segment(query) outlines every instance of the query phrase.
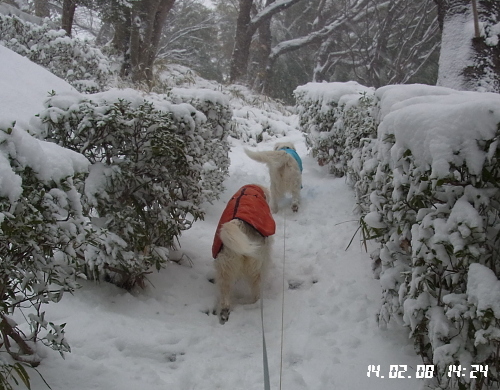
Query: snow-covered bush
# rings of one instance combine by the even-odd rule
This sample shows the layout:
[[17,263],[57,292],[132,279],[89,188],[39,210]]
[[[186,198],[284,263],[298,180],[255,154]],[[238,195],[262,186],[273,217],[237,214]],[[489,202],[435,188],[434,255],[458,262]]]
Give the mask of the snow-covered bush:
[[[226,102],[232,110],[231,122],[227,122],[229,135],[234,138],[239,139],[254,145],[262,141],[283,136],[297,127],[297,117],[292,111],[292,107],[287,107],[280,102],[263,95],[255,93],[243,85],[233,84],[224,86],[216,82],[203,79],[192,70],[181,65],[165,64],[157,69],[152,89],[155,92],[169,95],[169,98],[175,101],[183,101],[191,104],[206,115],[212,103],[208,101],[209,107],[204,103],[208,91],[217,92],[215,100],[223,106],[217,108],[217,113],[222,114],[227,110],[224,106]],[[220,102],[221,94],[226,97]]]
[[[434,389],[497,389],[500,382],[499,357],[500,341],[500,285],[499,279],[500,256],[500,96],[495,94],[459,92],[450,89],[419,85],[385,86],[375,92],[377,139],[363,139],[355,152],[347,151],[348,166],[360,207],[363,236],[374,240],[380,245],[371,256],[380,266],[377,271],[383,288],[383,302],[379,315],[381,326],[393,318],[409,328],[417,351],[427,364],[436,365],[435,377],[426,385]],[[489,365],[488,377],[478,374],[476,379],[450,375],[450,365],[461,365],[470,369],[472,364]],[[333,82],[331,94],[342,94],[344,89]],[[301,123],[311,123],[314,119],[303,118]],[[344,149],[337,149],[337,153],[344,153]]]
[[338,176],[344,176],[347,172],[351,155],[359,146],[361,139],[376,137],[376,128],[371,113],[373,106],[373,89],[367,88],[355,82],[346,83],[309,83],[304,86],[299,86],[294,92],[300,117],[300,125],[306,136],[306,144],[310,148],[313,157],[317,158],[319,164],[328,166],[330,172]]
[[[500,265],[498,248],[500,243],[500,177],[498,139],[500,135],[500,95],[453,93],[430,87],[408,86],[406,99],[401,95],[405,93],[405,87],[384,87],[377,91],[381,111],[378,135],[378,152],[379,168],[384,166],[388,174],[375,176],[376,189],[371,193],[371,198],[376,200],[365,220],[369,230],[378,232],[381,245],[380,257],[382,265],[381,280],[384,291],[383,304],[379,319],[386,322],[391,316],[402,317],[403,323],[410,328],[418,353],[427,361],[437,365],[437,383],[448,388],[480,387],[479,381],[487,388],[500,380],[498,369],[499,325],[500,317],[483,312],[475,305],[470,295],[469,265],[478,263],[498,272]],[[473,381],[468,378],[448,377],[448,366],[459,364],[466,367],[475,364],[489,365],[488,380]],[[483,296],[479,299],[500,299],[499,290],[495,298]]]
[[32,61],[44,67],[52,73],[65,80],[81,92],[95,92],[103,90],[110,82],[112,73],[109,59],[97,48],[84,41],[68,37],[64,30],[55,30],[48,24],[39,25],[24,21],[15,16],[0,15],[0,44],[28,58]]
[[233,123],[229,134],[233,137],[244,141],[254,145],[265,140],[286,135],[288,131],[296,128],[296,116],[292,114],[289,109],[279,102],[262,95],[253,92],[243,85],[238,85],[234,84],[225,88],[224,92],[229,96],[233,110]]
[[[29,383],[29,376],[20,363],[37,366],[41,359],[35,343],[39,341],[61,352],[70,351],[64,336],[64,325],[55,324],[45,317],[44,304],[59,302],[65,292],[72,292],[77,286],[76,282],[80,261],[78,254],[79,248],[87,242],[92,234],[88,219],[84,216],[77,187],[81,185],[88,169],[89,163],[83,156],[50,143],[35,139],[22,129],[11,124],[1,123],[0,128],[0,388],[11,389],[11,381]],[[14,318],[25,319],[27,326],[18,325]]]
[[166,95],[175,103],[188,103],[204,114],[206,118],[206,122],[198,128],[197,134],[203,138],[202,153],[200,162],[203,167],[201,174],[201,183],[205,200],[210,201],[217,199],[219,195],[224,189],[223,182],[227,176],[230,163],[229,156],[229,145],[227,137],[232,126],[232,111],[228,99],[222,93],[206,89],[189,89],[173,88]]
[[[206,154],[217,155],[216,148],[222,155],[228,150],[225,141],[221,140],[223,129],[219,129],[215,135],[216,142],[199,134],[212,131],[207,127],[206,117],[189,104],[173,104],[155,95],[148,100],[135,90],[112,90],[101,94],[89,95],[56,95],[47,101],[47,109],[39,115],[45,126],[44,138],[50,139],[67,148],[80,152],[91,161],[90,175],[86,180],[84,189],[86,209],[96,228],[109,235],[102,239],[103,245],[88,249],[85,255],[90,275],[107,270],[115,273],[115,283],[128,288],[134,285],[143,283],[145,274],[153,266],[159,269],[166,262],[169,248],[175,247],[176,238],[197,219],[203,217],[202,201],[218,196],[222,188],[209,188],[209,183],[202,182],[203,174],[211,169],[204,160]],[[216,166],[212,170],[226,171]]]

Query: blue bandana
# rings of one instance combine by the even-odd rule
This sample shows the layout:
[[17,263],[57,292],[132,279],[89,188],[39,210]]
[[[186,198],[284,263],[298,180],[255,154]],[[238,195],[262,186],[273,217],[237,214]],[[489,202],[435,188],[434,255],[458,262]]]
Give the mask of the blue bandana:
[[295,150],[288,148],[281,148],[283,149],[278,149],[284,151],[291,155],[297,162],[301,172],[302,172],[303,168],[302,165],[302,161],[301,159]]

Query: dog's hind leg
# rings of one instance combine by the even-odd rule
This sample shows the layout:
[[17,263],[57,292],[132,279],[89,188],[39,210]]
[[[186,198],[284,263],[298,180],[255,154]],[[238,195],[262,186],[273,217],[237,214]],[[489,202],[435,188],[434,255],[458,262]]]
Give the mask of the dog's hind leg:
[[300,195],[300,188],[297,192],[297,190],[292,191],[292,208],[293,212],[297,212],[299,208],[301,198]]
[[252,302],[254,303],[258,301],[261,295],[261,284],[267,269],[268,263],[270,263],[270,253],[268,245],[261,246],[260,252],[257,257],[246,257],[245,262],[245,268],[244,272],[250,286],[252,298]]
[[301,200],[301,195],[300,193],[302,185],[300,178],[299,178],[296,183],[292,186],[291,195],[292,193],[292,208],[293,212],[297,212],[298,211]]
[[219,315],[219,322],[223,324],[228,321],[230,310],[231,300],[230,302],[231,294],[231,288],[235,281],[234,274],[233,270],[229,268],[225,267],[224,260],[219,258],[224,255],[221,253],[216,261],[216,269],[217,273],[216,278],[216,283],[218,287],[219,291],[218,311]]
[[261,274],[260,270],[256,272],[247,276],[250,285],[252,297],[252,303],[253,303],[257,302],[260,297],[261,291]]
[[221,324],[223,324],[228,321],[230,312],[230,307],[231,303],[230,300],[230,296],[232,281],[228,281],[226,278],[221,278],[218,283],[219,289],[219,320]]
[[278,203],[281,198],[282,198],[283,194],[281,189],[272,180],[270,188],[271,192],[270,207],[273,214],[277,213],[278,211]]

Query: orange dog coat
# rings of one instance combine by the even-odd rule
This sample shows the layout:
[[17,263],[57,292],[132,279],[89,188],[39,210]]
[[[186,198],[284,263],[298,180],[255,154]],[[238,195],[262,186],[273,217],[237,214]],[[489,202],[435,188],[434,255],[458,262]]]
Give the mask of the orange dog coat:
[[245,185],[238,190],[229,201],[221,217],[217,227],[212,248],[212,252],[213,258],[216,258],[222,248],[223,243],[220,238],[220,230],[223,224],[234,219],[239,219],[247,223],[257,230],[262,236],[267,237],[274,234],[276,226],[264,193],[261,187],[254,185]]

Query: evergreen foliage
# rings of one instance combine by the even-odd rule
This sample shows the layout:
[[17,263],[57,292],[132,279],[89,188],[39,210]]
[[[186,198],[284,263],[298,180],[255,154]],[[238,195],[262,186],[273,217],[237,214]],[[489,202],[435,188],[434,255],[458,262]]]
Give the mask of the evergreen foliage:
[[306,144],[320,165],[328,166],[330,173],[342,178],[348,171],[348,163],[352,158],[352,154],[359,149],[360,142],[366,138],[373,138],[377,135],[374,119],[371,113],[374,101],[373,90],[364,87],[354,82],[344,84],[350,93],[357,94],[356,103],[350,101],[348,106],[346,100],[342,101],[341,96],[326,97],[329,92],[311,95],[307,93],[309,87],[320,88],[329,84],[311,83],[296,89],[295,93],[301,128],[305,132]]
[[[481,170],[466,158],[467,148],[456,151],[447,175],[437,176],[428,160],[426,164],[416,158],[412,149],[397,153],[398,133],[392,126],[380,127],[380,104],[377,93],[369,100],[360,91],[357,96],[337,83],[330,83],[331,93],[317,96],[317,85],[309,91],[307,85],[296,90],[303,129],[307,134],[309,145],[320,163],[326,154],[332,171],[347,174],[356,191],[364,240],[373,239],[380,245],[373,253],[374,267],[383,287],[382,305],[379,315],[379,323],[383,326],[393,319],[409,328],[416,350],[426,364],[436,365],[435,377],[426,381],[426,387],[434,389],[496,389],[500,382],[499,352],[500,344],[500,307],[486,298],[492,289],[499,292],[500,189],[499,150],[500,122],[496,132],[484,129],[470,130],[468,137],[484,160]],[[471,364],[489,365],[488,377],[478,375],[477,380],[448,374],[452,364],[470,368]],[[353,148],[341,147],[349,136],[359,134],[360,127],[366,130],[378,128],[378,138],[354,137]],[[331,118],[329,122],[322,122],[325,117]],[[486,281],[489,287],[480,287]],[[345,121],[346,115],[354,120]],[[324,150],[334,150],[327,154]]]
[[[168,259],[168,249],[175,247],[176,238],[196,220],[204,216],[200,205],[203,201],[216,198],[223,187],[214,187],[209,180],[216,178],[220,183],[227,172],[227,145],[224,127],[212,128],[205,117],[191,106],[171,104],[165,101],[147,101],[134,91],[130,90],[123,94],[112,91],[90,98],[77,96],[72,99],[68,96],[53,96],[48,102],[48,109],[39,115],[45,126],[45,136],[63,146],[81,153],[93,163],[84,187],[84,208],[96,227],[106,237],[101,237],[100,244],[85,251],[88,277],[94,277],[106,270],[115,283],[126,288],[144,284],[144,277],[152,266],[159,270]],[[206,160],[207,156],[212,156],[210,163]]]
[[81,40],[68,37],[64,30],[56,30],[49,24],[38,25],[22,20],[15,16],[0,15],[0,42],[6,47],[44,67],[76,88],[79,92],[93,92],[102,91],[111,79],[112,73],[110,61],[100,50]]
[[229,100],[220,93],[204,89],[189,89],[173,88],[166,95],[175,103],[186,103],[191,105],[205,115],[206,121],[204,125],[198,129],[197,135],[203,139],[201,143],[204,151],[200,157],[200,163],[203,168],[201,172],[201,183],[203,190],[203,198],[210,202],[218,198],[220,193],[224,190],[224,181],[227,176],[230,163],[229,156],[229,144],[227,141],[227,136],[232,126],[232,110],[229,103]]
[[[41,359],[34,344],[39,341],[62,353],[71,350],[64,336],[64,325],[54,324],[45,317],[44,304],[59,302],[65,292],[73,292],[77,287],[76,278],[82,263],[77,255],[81,247],[86,244],[92,234],[88,219],[84,215],[77,187],[82,184],[89,163],[75,153],[69,154],[55,145],[38,141],[30,136],[23,130],[14,126],[1,126],[0,131],[0,164],[3,169],[3,186],[0,191],[0,345],[6,354],[0,354],[0,388],[11,389],[11,383],[23,382],[29,388],[29,377],[23,365],[35,367],[40,363]],[[59,153],[62,162],[70,165],[59,171],[50,166],[50,162],[44,166],[40,166],[44,159],[51,160],[51,153]],[[29,333],[21,331],[13,318],[22,313],[28,325]],[[39,159],[29,155],[37,151]]]
[[[227,135],[231,127],[232,111],[226,98],[220,92],[197,90],[187,95],[180,90],[176,93],[144,95],[134,90],[112,90],[101,94],[89,95],[72,94],[60,95],[52,94],[46,103],[46,110],[30,123],[30,130],[38,139],[33,138],[23,129],[2,123],[0,130],[0,292],[0,388],[10,389],[19,384],[30,387],[30,377],[24,366],[36,367],[41,361],[37,347],[38,340],[62,353],[71,350],[64,336],[64,325],[54,324],[45,317],[44,304],[60,301],[64,292],[73,292],[78,286],[76,278],[105,278],[124,288],[143,287],[152,268],[161,269],[169,259],[169,250],[176,247],[178,236],[204,214],[201,203],[217,199],[222,190],[229,164]],[[85,42],[71,39],[45,25],[32,25],[14,17],[0,16],[1,39],[3,44],[47,68],[82,91],[89,92],[109,88],[109,60]],[[18,326],[13,319],[24,317],[27,323]]]

